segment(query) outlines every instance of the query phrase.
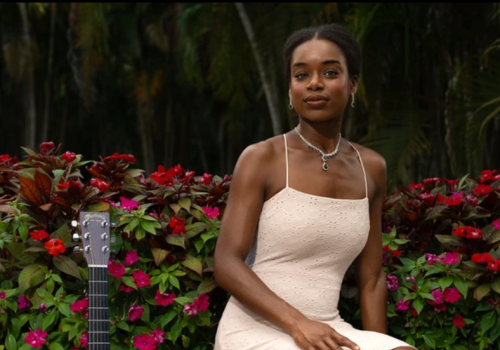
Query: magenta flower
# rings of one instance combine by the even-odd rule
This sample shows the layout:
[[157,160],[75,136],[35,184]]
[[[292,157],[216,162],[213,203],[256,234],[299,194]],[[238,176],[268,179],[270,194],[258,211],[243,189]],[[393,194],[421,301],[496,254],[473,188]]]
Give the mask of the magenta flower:
[[127,253],[125,257],[125,265],[128,266],[132,265],[140,259],[136,251],[132,250],[128,252]]
[[1,293],[0,291],[0,299],[5,299],[6,297],[6,292],[2,291]]
[[496,230],[500,230],[500,218],[498,218],[498,219],[492,222],[492,223],[494,226]]
[[437,261],[441,261],[444,259],[441,257],[439,257],[434,254],[426,253],[425,256],[427,259],[427,263],[428,265],[432,265]]
[[195,304],[188,304],[190,305],[186,305],[183,307],[183,311],[188,314],[189,317],[196,316],[198,313],[198,311],[194,305]]
[[150,332],[148,333],[151,334],[154,338],[157,345],[158,345],[164,342],[164,336],[165,332],[164,332],[158,327],[157,329]]
[[119,286],[119,290],[125,292],[125,293],[129,293],[133,291],[134,289],[131,287],[127,286],[123,284],[122,284]]
[[397,277],[393,275],[389,274],[386,277],[388,289],[391,291],[394,291],[398,289],[399,285]]
[[137,286],[138,287],[142,287],[151,285],[150,278],[150,276],[141,270],[139,270],[133,272],[132,277]]
[[43,303],[41,303],[38,309],[41,313],[45,313],[47,310],[47,308],[45,304]]
[[31,305],[29,300],[26,297],[22,296],[17,299],[19,309],[23,309],[29,307]]
[[88,298],[83,298],[85,299],[78,300],[71,304],[70,307],[71,311],[75,312],[76,313],[81,312],[87,309],[89,305],[88,300]]
[[24,339],[26,343],[33,347],[38,348],[42,348],[43,344],[46,342],[46,338],[49,334],[45,331],[40,330],[42,329],[38,329],[35,331],[30,331]]
[[465,326],[465,322],[464,321],[463,316],[459,315],[455,316],[454,316],[452,320],[453,324],[458,328],[461,328]]
[[139,336],[135,336],[133,339],[133,346],[139,349],[140,350],[155,350],[157,345],[158,345],[154,335],[153,336],[147,333],[146,333]]
[[444,299],[445,301],[450,303],[454,303],[459,301],[461,297],[460,293],[456,287],[448,288],[447,286],[444,291]]
[[123,275],[125,272],[125,266],[119,263],[109,263],[108,261],[108,272],[113,276],[116,278],[121,279]]
[[414,276],[413,276],[409,277],[411,276],[406,277],[406,281],[409,282],[413,283],[413,281],[414,283],[417,277],[417,275]]
[[196,298],[192,304],[184,306],[183,311],[188,314],[189,318],[196,315],[200,312],[202,312],[206,311],[209,305],[208,301],[209,297],[205,294],[201,294],[198,298]]
[[120,201],[121,205],[120,208],[130,211],[134,209],[138,209],[139,207],[139,203],[134,200],[128,199],[124,197],[120,197]]
[[410,300],[406,301],[405,303],[404,298],[403,296],[398,303],[396,305],[396,311],[405,311],[409,309]]
[[157,290],[156,293],[155,300],[157,304],[163,306],[167,306],[172,303],[176,297],[176,294],[160,293],[160,290]]
[[[434,302],[437,304],[442,304],[443,302],[443,294],[440,289],[436,289],[432,291],[431,294],[434,298]],[[431,302],[430,300],[429,302]]]
[[136,319],[140,319],[144,311],[144,307],[134,304],[130,307],[128,314],[129,317],[131,321],[135,321]]
[[203,213],[203,215],[207,216],[210,220],[214,220],[213,219],[218,217],[220,212],[219,208],[217,207],[212,208],[205,206],[202,207]]
[[458,252],[452,252],[454,253],[448,252],[447,252],[443,260],[443,263],[448,265],[452,265],[457,263],[461,261],[461,258]]
[[78,339],[82,347],[86,347],[88,346],[88,342],[89,338],[88,332],[82,332],[81,338]]

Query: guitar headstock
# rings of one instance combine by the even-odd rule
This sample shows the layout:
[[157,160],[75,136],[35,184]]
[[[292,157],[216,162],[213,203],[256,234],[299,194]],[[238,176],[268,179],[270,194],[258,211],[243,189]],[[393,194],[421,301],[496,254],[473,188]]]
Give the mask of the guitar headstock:
[[80,212],[80,220],[79,224],[76,220],[72,221],[72,227],[80,227],[81,236],[77,233],[73,234],[73,240],[77,241],[81,240],[83,244],[83,248],[75,247],[75,253],[83,252],[88,265],[106,267],[110,256],[110,244],[114,242],[114,236],[110,237],[110,223],[109,214],[104,212]]

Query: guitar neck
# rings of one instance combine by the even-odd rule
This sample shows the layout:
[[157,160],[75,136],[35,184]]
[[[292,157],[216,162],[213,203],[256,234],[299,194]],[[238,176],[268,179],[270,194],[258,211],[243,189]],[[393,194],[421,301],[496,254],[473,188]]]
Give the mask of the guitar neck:
[[88,350],[110,350],[109,327],[108,289],[108,274],[107,267],[101,265],[97,266],[89,265],[89,313],[88,317],[89,327],[89,335]]

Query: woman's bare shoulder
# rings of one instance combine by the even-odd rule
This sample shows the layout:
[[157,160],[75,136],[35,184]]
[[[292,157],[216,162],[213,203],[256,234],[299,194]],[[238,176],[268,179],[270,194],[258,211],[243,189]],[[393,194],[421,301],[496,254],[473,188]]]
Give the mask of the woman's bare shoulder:
[[351,143],[359,152],[365,167],[376,173],[385,172],[386,170],[386,163],[385,159],[382,155],[375,151],[369,148],[353,142]]
[[266,170],[262,167],[270,164],[274,161],[279,148],[283,148],[283,136],[277,136],[270,138],[248,146],[244,149],[239,158],[236,167],[235,172],[239,170],[239,168],[249,166],[255,169],[255,165],[261,171]]

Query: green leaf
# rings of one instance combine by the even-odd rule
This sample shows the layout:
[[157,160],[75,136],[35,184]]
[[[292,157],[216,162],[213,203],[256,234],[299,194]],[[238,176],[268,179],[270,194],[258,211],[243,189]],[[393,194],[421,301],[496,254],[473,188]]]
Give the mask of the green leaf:
[[415,299],[412,304],[415,309],[419,315],[422,310],[424,305],[421,299]]
[[170,252],[170,251],[158,248],[152,248],[152,253],[156,266],[159,266],[166,258]]
[[434,349],[436,348],[436,344],[434,339],[429,337],[425,335],[422,336],[422,337],[427,346],[428,346],[432,349]]
[[88,206],[88,211],[93,212],[105,212],[109,210],[110,206],[108,203],[104,202],[98,202]]
[[197,289],[198,294],[201,294],[208,293],[213,290],[218,286],[215,280],[211,279],[204,279],[200,284]]
[[44,289],[38,288],[37,287],[36,291],[38,295],[42,298],[45,303],[51,302],[54,301],[54,297],[51,293]]
[[440,278],[439,283],[440,286],[443,291],[446,287],[448,287],[453,284],[453,278],[448,276],[446,277],[444,277]]
[[497,318],[496,323],[495,325],[490,333],[490,339],[494,344],[495,342],[495,341],[500,335],[500,318]]
[[495,314],[494,312],[490,312],[488,313],[482,317],[480,327],[481,325],[481,330],[483,333],[484,334],[494,325],[496,320]]
[[455,286],[465,298],[467,297],[468,287],[468,285],[466,281],[461,278],[457,276],[453,276],[453,283]]
[[138,241],[144,239],[146,236],[146,231],[141,227],[136,228],[135,233],[135,237]]
[[49,349],[52,350],[64,350],[64,349],[61,344],[55,341],[54,341],[50,343]]
[[202,240],[198,239],[194,244],[195,247],[198,253],[200,253],[203,248],[205,244],[206,243]]
[[68,304],[64,303],[59,303],[57,306],[58,309],[64,316],[68,317],[70,314],[70,308]]
[[491,289],[489,284],[484,284],[477,287],[474,292],[474,298],[479,301],[485,296],[488,295]]
[[496,291],[495,292],[500,294],[500,277],[496,278],[490,285],[492,290]]
[[133,219],[132,221],[127,224],[123,230],[124,232],[129,233],[136,228],[138,224],[139,226],[140,220],[138,219]]
[[186,249],[185,244],[185,238],[183,235],[179,234],[171,234],[166,237],[166,242],[173,245],[179,246],[185,249]]
[[169,275],[168,280],[170,284],[171,284],[178,289],[180,289],[179,281],[178,280],[175,276]]
[[27,249],[25,244],[23,243],[9,243],[6,247],[9,252],[18,260],[24,263],[32,264],[36,261],[39,255],[40,254],[31,254],[25,253],[23,252]]
[[174,310],[170,310],[166,315],[162,316],[161,317],[161,327],[163,328],[172,320],[177,316],[177,312]]
[[45,279],[45,274],[44,269],[41,265],[37,264],[33,264],[28,266],[23,269],[19,276],[19,291],[20,295],[24,295],[24,292],[29,288],[41,284]]
[[202,263],[200,260],[188,254],[187,256],[186,254],[186,259],[182,261],[182,265],[192,270],[201,276],[203,268]]
[[56,321],[56,317],[58,313],[54,310],[51,312],[44,318],[42,326],[42,330],[46,331],[47,330],[49,329],[52,324]]
[[145,221],[141,221],[141,227],[146,231],[154,235],[156,235],[156,228],[161,228],[161,224],[157,222]]
[[58,256],[53,258],[52,260],[54,264],[59,270],[80,280],[82,280],[78,266],[73,260],[68,257],[64,255],[60,255]]
[[122,281],[125,285],[130,287],[136,290],[137,290],[137,287],[132,277],[128,276],[122,276]]
[[7,350],[16,350],[18,349],[16,341],[13,335],[9,333],[7,336],[5,344]]
[[72,242],[71,231],[70,227],[66,224],[62,225],[53,233],[57,234],[58,238],[62,240],[64,243],[68,243]]
[[175,343],[176,340],[179,336],[182,330],[181,321],[180,317],[179,317],[174,324],[170,330],[170,334],[172,342],[173,343]]
[[178,205],[179,203],[180,207],[184,209],[189,213],[191,204],[191,199],[187,197],[185,197],[180,200],[179,199]]
[[121,321],[117,323],[117,327],[128,332],[130,332],[130,329],[127,323],[123,321]]
[[190,343],[190,338],[184,335],[181,335],[182,339],[182,343],[185,348],[188,348]]

